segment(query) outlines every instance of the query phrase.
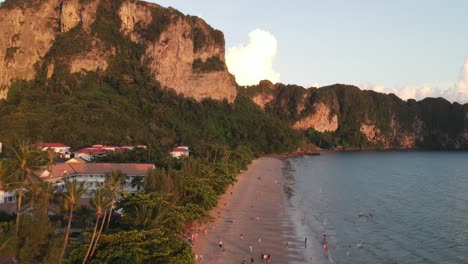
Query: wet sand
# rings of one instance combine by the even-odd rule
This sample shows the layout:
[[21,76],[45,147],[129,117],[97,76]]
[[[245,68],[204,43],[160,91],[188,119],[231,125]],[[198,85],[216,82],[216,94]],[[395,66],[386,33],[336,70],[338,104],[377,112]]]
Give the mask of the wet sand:
[[[283,187],[282,169],[285,163],[277,157],[264,157],[253,161],[246,172],[239,173],[238,180],[220,199],[217,207],[210,212],[216,220],[207,226],[199,228],[197,238],[193,246],[194,251],[198,256],[203,255],[203,262],[199,257],[197,263],[242,263],[244,256],[246,259],[249,264],[252,256],[255,263],[262,263],[261,253],[272,255],[270,263],[307,263],[303,254],[304,244],[304,238],[298,238],[285,208],[286,200]],[[222,241],[223,247],[219,248],[219,241]],[[249,247],[252,246],[252,255]]]

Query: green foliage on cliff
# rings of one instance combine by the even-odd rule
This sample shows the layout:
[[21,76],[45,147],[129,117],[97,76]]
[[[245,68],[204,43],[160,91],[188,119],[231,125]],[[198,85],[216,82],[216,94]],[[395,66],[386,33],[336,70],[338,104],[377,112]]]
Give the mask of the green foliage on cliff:
[[4,60],[6,61],[10,61],[14,56],[19,48],[17,47],[9,47],[6,49],[5,56]]
[[164,8],[150,6],[152,18],[151,23],[147,25],[145,25],[139,22],[135,25],[135,29],[138,34],[144,39],[149,41],[154,42],[158,41],[163,31],[167,29],[171,22],[171,15],[168,11],[163,9]]
[[4,0],[4,1],[0,3],[0,8],[3,9],[8,9],[8,10],[16,8],[36,8],[36,9],[40,7],[41,3],[42,0]]
[[225,70],[225,63],[217,56],[213,56],[203,61],[200,59],[195,59],[192,65],[193,72],[198,73],[207,73],[212,72],[221,71]]
[[208,30],[208,36],[204,30],[197,25],[199,18],[194,16],[188,17],[192,23],[192,36],[194,43],[194,50],[193,48],[194,53],[198,52],[204,47],[212,43],[219,47],[224,48],[225,44],[224,34],[219,30],[214,29],[208,25],[205,25]]

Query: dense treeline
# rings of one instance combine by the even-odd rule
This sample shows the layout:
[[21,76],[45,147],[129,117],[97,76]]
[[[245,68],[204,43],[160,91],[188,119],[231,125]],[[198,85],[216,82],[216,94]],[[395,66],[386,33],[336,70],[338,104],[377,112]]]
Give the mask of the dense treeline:
[[[401,148],[404,136],[408,135],[416,137],[416,147],[434,149],[468,149],[468,144],[464,135],[468,127],[468,106],[449,102],[442,98],[429,98],[419,101],[412,100],[404,101],[393,94],[388,95],[370,91],[363,91],[354,86],[338,84],[320,88],[311,88],[307,89],[294,85],[272,84],[267,81],[263,81],[259,85],[246,87],[239,90],[242,95],[251,98],[260,95],[269,96],[273,99],[265,105],[265,111],[271,115],[291,125],[300,119],[314,114],[314,105],[321,103],[325,104],[331,111],[330,115],[338,115],[338,127],[336,131],[323,133],[316,131],[312,128],[304,132],[306,137],[313,143],[325,149],[336,148]],[[370,142],[360,131],[361,124],[371,124],[378,128],[380,133],[379,138],[376,142]]]

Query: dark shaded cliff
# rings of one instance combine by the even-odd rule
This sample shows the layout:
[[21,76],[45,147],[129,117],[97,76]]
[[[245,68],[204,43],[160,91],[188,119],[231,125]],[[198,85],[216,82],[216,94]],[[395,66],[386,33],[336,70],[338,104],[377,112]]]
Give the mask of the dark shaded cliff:
[[291,127],[305,132],[306,136],[314,143],[324,148],[342,148],[349,149],[369,148],[386,149],[390,148],[403,149],[468,149],[468,106],[449,102],[442,98],[429,98],[419,101],[412,100],[404,101],[392,94],[388,95],[370,91],[363,91],[353,86],[338,84],[320,88],[305,88],[293,85],[273,84],[267,81],[262,81],[259,85],[241,88],[240,93],[250,98],[268,113],[288,123]]

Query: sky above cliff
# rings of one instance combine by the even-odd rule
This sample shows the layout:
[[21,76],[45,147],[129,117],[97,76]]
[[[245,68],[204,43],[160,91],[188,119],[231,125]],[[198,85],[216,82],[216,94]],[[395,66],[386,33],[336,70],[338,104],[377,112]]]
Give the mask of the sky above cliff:
[[152,1],[164,6],[171,6],[187,14],[200,16],[214,27],[225,32],[228,64],[231,72],[235,74],[238,82],[242,84],[250,84],[265,78],[290,84],[299,84],[307,87],[327,85],[337,83],[353,84],[365,89],[372,89],[383,92],[393,92],[405,99],[413,97],[420,99],[427,96],[443,96],[450,100],[468,102],[468,62],[464,62],[468,55],[468,1],[460,0],[437,1],[433,0],[396,0],[392,1],[376,0],[357,0],[353,1],[341,0],[303,0],[287,1],[247,0],[225,1],[199,0],[195,1],[181,0],[160,0]]

